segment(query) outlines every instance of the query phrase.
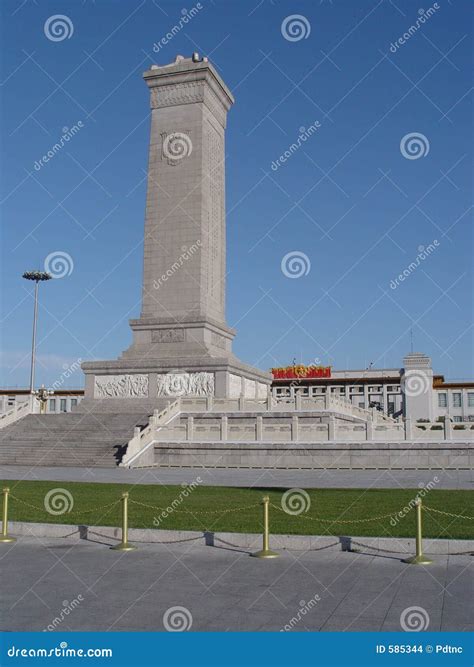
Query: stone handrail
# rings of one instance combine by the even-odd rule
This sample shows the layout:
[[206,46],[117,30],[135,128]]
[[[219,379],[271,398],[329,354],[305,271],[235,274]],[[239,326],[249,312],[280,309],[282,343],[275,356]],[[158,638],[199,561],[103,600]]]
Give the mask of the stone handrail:
[[394,419],[373,408],[367,409],[356,407],[348,400],[339,396],[325,395],[306,397],[297,394],[292,397],[281,397],[277,398],[270,396],[264,399],[239,397],[241,398],[191,397],[181,397],[181,412],[239,412],[244,411],[251,412],[280,411],[286,408],[290,411],[295,410],[332,410],[367,421],[382,422],[390,424],[397,423]]
[[26,416],[32,412],[31,405],[31,400],[18,404],[15,403],[14,408],[0,416],[0,429],[5,427],[13,423]]
[[154,410],[153,414],[150,418],[148,424],[143,430],[136,426],[133,438],[129,441],[126,452],[119,466],[128,467],[137,460],[154,442],[156,432],[177,416],[181,411],[181,397],[178,397],[174,402],[169,404],[162,411]]
[[448,441],[455,440],[474,440],[474,422],[453,422],[448,417],[442,421],[429,422],[417,421],[410,419],[405,419],[405,427],[406,439],[417,440],[425,438],[434,439],[443,439]]
[[452,424],[448,421],[445,426],[439,423],[424,424],[423,428],[419,425],[398,421],[392,423],[369,420],[362,422],[347,422],[330,414],[327,423],[313,422],[309,427],[305,422],[305,417],[301,415],[285,416],[285,422],[280,421],[276,413],[254,414],[254,421],[250,422],[248,418],[240,424],[238,413],[229,416],[223,412],[218,418],[214,413],[211,423],[207,424],[206,415],[188,414],[186,423],[163,425],[155,434],[154,442],[199,442],[203,441],[210,442],[322,442],[411,442],[422,441],[449,442],[463,441],[474,442],[474,423],[456,424],[458,428],[452,429]]
[[335,408],[344,413],[355,417],[359,417],[365,420],[371,420],[375,422],[383,422],[391,424],[396,423],[396,420],[380,411],[375,408],[370,408],[368,409],[355,406],[348,400],[344,397],[331,395],[329,398],[329,403],[327,407],[330,409]]
[[268,400],[266,399],[239,397],[241,398],[218,398],[210,397],[183,397],[181,403],[183,412],[226,412],[249,411],[263,411],[268,409]]
[[396,420],[386,415],[380,411],[374,408],[367,409],[354,406],[350,401],[343,397],[327,394],[322,394],[318,396],[307,397],[297,394],[293,397],[281,397],[272,400],[276,406],[287,405],[291,409],[301,410],[302,409],[316,409],[331,410],[367,421],[382,422],[390,424],[396,423]]

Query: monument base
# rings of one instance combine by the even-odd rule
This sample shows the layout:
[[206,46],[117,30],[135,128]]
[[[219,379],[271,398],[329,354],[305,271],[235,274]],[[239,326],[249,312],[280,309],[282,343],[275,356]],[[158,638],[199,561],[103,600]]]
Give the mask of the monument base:
[[82,369],[85,374],[85,399],[93,400],[114,399],[126,400],[128,404],[143,401],[156,402],[160,399],[172,399],[182,396],[191,396],[225,398],[238,398],[242,396],[249,399],[266,399],[270,389],[271,375],[260,370],[244,364],[231,355],[225,357],[197,359],[193,357],[152,359],[127,357],[111,361],[83,362]]
[[220,322],[215,321],[209,318],[196,318],[192,316],[182,317],[160,318],[143,317],[129,321],[133,334],[133,344],[121,354],[120,359],[176,359],[179,366],[183,357],[198,359],[232,357],[232,341],[235,336],[235,330]]

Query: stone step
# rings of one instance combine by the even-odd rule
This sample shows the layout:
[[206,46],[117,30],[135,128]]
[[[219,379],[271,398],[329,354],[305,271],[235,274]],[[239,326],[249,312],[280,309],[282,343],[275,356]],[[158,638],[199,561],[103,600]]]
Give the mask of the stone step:
[[70,428],[89,428],[92,426],[101,427],[99,426],[114,428],[125,428],[131,425],[148,423],[148,420],[144,421],[138,420],[132,418],[117,420],[102,420],[94,419],[82,420],[78,422],[61,421],[57,421],[42,422],[35,419],[36,415],[31,415],[7,427],[17,430],[25,430],[33,428],[40,430],[58,430]]
[[91,441],[83,445],[78,441],[66,443],[58,440],[54,442],[31,443],[21,442],[13,442],[8,445],[0,448],[0,453],[16,452],[20,451],[30,451],[49,450],[55,448],[61,448],[66,451],[69,450],[73,451],[79,449],[86,451],[97,451],[98,448],[107,449],[113,448],[115,446],[125,446],[127,443],[112,440],[104,443],[103,441]]
[[53,453],[57,456],[65,457],[68,456],[73,458],[76,456],[81,455],[89,457],[102,456],[109,454],[115,455],[116,449],[112,448],[103,450],[104,449],[82,450],[79,449],[75,450],[65,451],[59,448],[45,448],[40,450],[21,450],[9,452],[9,458],[19,458],[25,456],[37,456],[40,458],[44,456],[48,456]]
[[14,447],[16,448],[20,446],[34,448],[40,444],[45,446],[50,445],[61,444],[66,447],[89,447],[101,445],[104,446],[108,446],[112,443],[121,444],[129,442],[127,438],[111,438],[91,437],[86,441],[81,438],[48,438],[32,440],[28,440],[21,438],[17,439],[13,439],[0,443],[0,450],[5,450]]
[[21,446],[34,448],[40,446],[51,446],[55,444],[60,444],[73,447],[76,446],[84,447],[89,446],[96,446],[100,444],[104,446],[109,446],[112,444],[118,444],[123,445],[130,441],[130,437],[101,437],[101,433],[94,436],[90,436],[86,438],[72,435],[65,437],[57,436],[59,437],[16,438],[12,438],[8,440],[0,442],[0,451],[4,451],[12,447],[17,447]]
[[[69,466],[73,467],[82,466],[90,466],[113,467],[117,466],[121,459],[122,454],[114,456],[115,452],[111,452],[68,456],[61,454],[61,460],[57,462],[58,452],[51,452],[48,454],[21,454],[21,456],[10,456],[8,459],[8,465],[38,465],[51,467],[56,466]],[[4,462],[3,456],[0,458],[2,465]]]
[[96,439],[121,439],[130,440],[133,436],[133,430],[119,431],[115,431],[107,429],[95,429],[91,435],[91,429],[87,430],[81,431],[74,430],[70,431],[40,432],[36,431],[13,433],[7,438],[0,439],[0,443],[5,441],[18,440],[41,440],[45,441],[49,439],[59,439],[80,438],[86,440],[92,436]]
[[0,447],[0,452],[19,451],[19,450],[28,451],[26,450],[36,451],[40,449],[49,449],[62,447],[65,450],[72,450],[76,449],[87,450],[97,450],[98,446],[104,449],[116,446],[122,446],[127,443],[111,440],[106,442],[99,440],[89,442],[83,445],[79,441],[73,442],[65,442],[58,440],[56,441],[46,441],[38,444],[34,443],[21,441],[17,442],[12,442],[7,445]]
[[79,465],[90,466],[97,465],[106,467],[117,465],[125,452],[127,443],[133,436],[134,429],[137,425],[144,426],[148,423],[149,414],[126,412],[65,413],[46,415],[30,415],[0,431],[0,464],[44,465],[49,466]]
[[[80,467],[109,468],[117,466],[117,461],[109,460],[81,459],[74,458],[76,459],[66,460],[60,464],[63,466]],[[12,461],[10,465],[34,466],[39,465],[45,465],[44,460],[40,458],[36,459],[26,459],[28,460],[22,459]],[[53,464],[48,463],[48,467]]]
[[68,425],[61,428],[50,428],[36,425],[33,423],[22,428],[5,427],[1,432],[2,436],[2,440],[8,432],[9,435],[15,433],[19,434],[38,433],[36,434],[62,433],[75,432],[79,433],[88,432],[95,430],[99,432],[107,432],[107,431],[120,433],[133,431],[136,425],[134,422],[119,426],[117,425],[91,424],[85,425]]

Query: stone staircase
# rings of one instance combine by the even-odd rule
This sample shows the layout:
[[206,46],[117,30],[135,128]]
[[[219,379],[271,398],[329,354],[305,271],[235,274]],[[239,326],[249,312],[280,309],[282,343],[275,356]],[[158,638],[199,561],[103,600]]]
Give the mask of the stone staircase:
[[88,411],[84,410],[61,414],[30,414],[0,431],[0,464],[6,465],[78,466],[111,467],[119,464],[136,427],[140,428],[148,424],[150,412],[110,412]]

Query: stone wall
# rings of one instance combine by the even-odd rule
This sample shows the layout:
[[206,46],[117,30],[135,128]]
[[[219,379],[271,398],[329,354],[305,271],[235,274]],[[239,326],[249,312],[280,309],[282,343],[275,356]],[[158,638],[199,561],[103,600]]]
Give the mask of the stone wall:
[[346,443],[308,443],[304,445],[285,442],[259,443],[224,443],[194,441],[178,443],[159,443],[154,446],[154,467],[205,467],[291,469],[425,469],[433,470],[450,469],[469,469],[474,464],[472,449],[467,443],[439,444],[414,442],[398,443],[354,443],[350,446]]

